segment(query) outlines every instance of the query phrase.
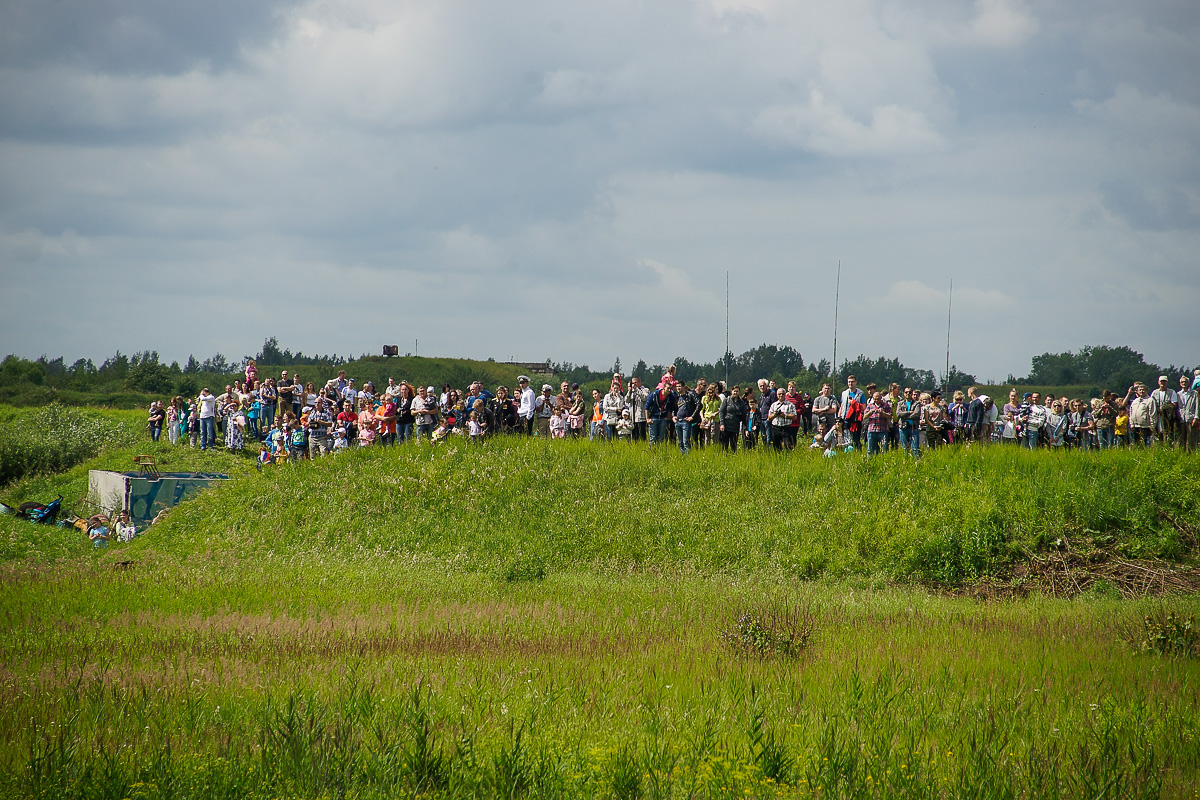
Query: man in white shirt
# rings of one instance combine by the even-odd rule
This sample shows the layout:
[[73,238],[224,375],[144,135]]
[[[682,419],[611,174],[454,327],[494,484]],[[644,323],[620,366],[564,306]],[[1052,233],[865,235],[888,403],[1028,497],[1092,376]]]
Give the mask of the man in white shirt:
[[1158,414],[1155,427],[1158,438],[1161,444],[1167,445],[1175,443],[1178,438],[1177,433],[1180,404],[1180,399],[1178,393],[1170,387],[1167,376],[1158,376],[1158,387],[1151,394],[1157,405]]
[[[838,418],[845,420],[849,408],[849,404],[852,399],[865,406],[867,398],[863,390],[857,387],[857,378],[853,375],[847,375],[847,388],[841,393],[838,414]],[[855,431],[851,434],[853,438],[855,449],[859,449],[861,431]]]
[[[1183,432],[1184,446],[1190,452],[1195,452],[1200,445],[1200,376],[1196,376],[1189,387],[1181,392],[1181,414],[1184,428]],[[1185,376],[1181,380],[1181,385],[1189,376]]]
[[776,450],[782,450],[786,444],[790,450],[795,444],[790,442],[786,432],[796,416],[796,409],[793,403],[787,401],[784,390],[777,390],[775,394],[775,400],[770,406],[768,414],[768,421],[773,430],[771,442]]
[[519,394],[519,403],[517,411],[518,423],[521,432],[528,436],[532,436],[535,410],[534,405],[536,394],[530,385],[530,378],[521,374],[518,378]]
[[216,442],[215,422],[218,399],[205,387],[195,402],[200,422],[201,442],[201,451],[206,450],[215,446]]

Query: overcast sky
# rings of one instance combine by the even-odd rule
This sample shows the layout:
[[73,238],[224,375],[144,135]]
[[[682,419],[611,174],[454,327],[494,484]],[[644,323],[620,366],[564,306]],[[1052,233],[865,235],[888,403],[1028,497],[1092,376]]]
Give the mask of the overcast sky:
[[94,358],[154,347],[168,360],[255,353],[267,335],[304,352],[375,353],[387,342],[428,355],[588,363],[717,359],[724,352],[726,271],[731,274],[731,351],[738,353],[764,342],[793,345],[810,361],[832,356],[835,274],[842,263],[838,358],[885,355],[939,373],[944,365],[948,287],[954,278],[952,362],[982,378],[1026,373],[1032,356],[1095,344],[1128,344],[1158,363],[1200,363],[1200,6],[1193,0],[1000,0],[956,1],[610,0],[606,2],[326,0],[315,2],[108,0],[0,0],[0,353]]

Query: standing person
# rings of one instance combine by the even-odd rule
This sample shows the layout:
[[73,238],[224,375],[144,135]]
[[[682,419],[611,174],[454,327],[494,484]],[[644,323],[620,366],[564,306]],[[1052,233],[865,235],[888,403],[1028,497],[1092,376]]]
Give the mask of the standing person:
[[169,441],[173,445],[178,444],[180,433],[180,426],[183,402],[181,397],[176,396],[171,402],[167,409],[166,420]]
[[1095,421],[1099,449],[1109,449],[1113,447],[1115,442],[1115,422],[1117,414],[1115,406],[1113,393],[1107,389],[1102,392],[1102,397],[1098,406],[1093,413]]
[[167,417],[162,401],[156,401],[151,404],[149,413],[148,424],[152,442],[157,442],[161,436],[162,428]]
[[275,421],[278,405],[278,395],[273,378],[267,378],[263,383],[259,391],[263,420],[263,427],[265,431],[269,431],[275,427]]
[[887,398],[892,410],[891,415],[892,419],[889,427],[887,447],[892,449],[900,447],[900,426],[899,417],[903,400],[900,383],[891,382]]
[[528,437],[533,435],[534,416],[535,412],[534,405],[536,394],[530,385],[530,378],[521,374],[518,378],[519,394],[519,402],[517,410],[518,422],[521,432]]
[[718,417],[721,403],[718,393],[716,384],[708,386],[701,402],[701,414],[702,420],[701,424],[702,434],[706,445],[712,444],[715,439],[719,441],[719,426]]
[[508,387],[502,385],[497,388],[496,396],[488,404],[491,408],[494,417],[496,430],[503,433],[508,433],[517,428],[517,406],[512,397],[510,397]]
[[792,449],[793,445],[789,446],[789,429],[796,416],[795,405],[788,400],[786,392],[782,389],[775,392],[775,399],[770,403],[764,429],[769,428],[774,432],[770,437],[764,437],[764,444],[769,439],[775,450]]
[[401,442],[411,441],[414,435],[415,423],[415,418],[413,414],[413,406],[414,394],[412,386],[405,381],[397,387],[393,394],[396,405],[396,430],[397,440]]
[[[605,428],[605,435],[607,440],[611,441],[616,434],[616,427],[622,416],[622,412],[626,407],[626,402],[619,383],[614,380],[610,387],[610,391],[604,396],[602,404],[602,412]],[[642,412],[645,419],[646,410],[643,406]],[[636,422],[633,433],[636,439]],[[631,415],[636,413],[636,409],[631,409]]]
[[629,389],[624,399],[626,407],[630,409],[633,427],[632,432],[632,441],[645,441],[647,437],[646,403],[649,397],[649,391],[635,375],[630,381]]
[[934,449],[946,442],[949,425],[949,420],[942,402],[942,396],[940,391],[934,391],[930,397],[930,402],[925,408],[925,425],[927,433],[927,439],[930,449]]
[[802,423],[803,433],[806,439],[812,434],[814,428],[813,423],[812,405],[813,397],[807,390],[801,390],[802,405],[797,407]]
[[1137,383],[1131,389],[1136,395],[1129,404],[1129,424],[1133,443],[1148,447],[1152,446],[1159,413],[1157,402],[1148,392],[1145,384]]
[[568,407],[568,435],[573,439],[581,438],[586,416],[586,404],[582,390],[576,388],[572,396],[571,401]]
[[379,432],[379,440],[381,445],[392,445],[396,444],[398,413],[395,395],[385,393],[379,409],[375,413],[376,420]]
[[411,401],[411,413],[414,419],[415,436],[417,440],[428,441],[431,437],[438,412],[438,402],[432,387],[419,386],[417,392],[417,396]]
[[287,370],[283,370],[276,386],[276,390],[279,404],[278,415],[282,416],[284,412],[289,411],[295,414],[293,407],[293,384]]
[[1082,450],[1090,450],[1091,434],[1094,429],[1094,420],[1088,404],[1084,401],[1076,399],[1071,401],[1070,421],[1068,427],[1068,438],[1073,442],[1074,446]]
[[851,411],[851,402],[856,400],[861,408],[865,408],[866,397],[862,389],[858,388],[856,375],[848,375],[846,379],[847,388],[841,392],[839,408],[839,416],[848,423],[846,427],[850,430],[855,449],[860,449],[860,441],[861,435],[858,428],[848,416]]
[[212,394],[206,386],[195,401],[200,425],[200,434],[201,450],[204,451],[216,446],[216,431],[215,427],[218,403],[217,397]]
[[332,431],[334,426],[334,417],[326,408],[326,401],[324,397],[317,397],[313,408],[307,416],[309,458],[311,459],[317,455],[327,455],[331,450]]
[[544,438],[551,438],[551,419],[555,411],[555,400],[552,394],[553,388],[548,384],[543,384],[541,394],[534,400],[534,408],[537,421],[537,436]]
[[795,381],[788,381],[785,396],[786,400],[793,406],[795,413],[792,420],[786,429],[787,439],[784,446],[790,450],[795,448],[800,430],[804,400],[797,388]]
[[665,381],[658,386],[656,391],[650,394],[646,408],[648,422],[649,444],[654,445],[666,440],[668,427],[674,417],[678,407],[678,399],[672,388],[672,384]]
[[593,441],[598,438],[607,439],[607,429],[604,421],[603,400],[598,389],[593,389],[592,396],[593,403],[592,408],[591,424],[589,434],[589,440]]
[[[1184,445],[1188,452],[1194,453],[1200,446],[1200,376],[1196,376],[1192,381],[1188,389],[1181,393],[1181,414],[1184,426]],[[1187,376],[1183,377],[1180,382],[1185,380]]]
[[819,427],[824,422],[826,432],[833,429],[834,423],[838,415],[838,406],[837,401],[832,394],[831,384],[823,383],[819,394],[813,399],[812,410]]
[[740,401],[740,387],[734,385],[722,399],[719,411],[719,426],[721,437],[721,444],[724,449],[736,452],[741,426],[744,422],[744,406]]
[[1022,427],[1022,443],[1025,448],[1031,450],[1036,450],[1042,433],[1042,429],[1046,421],[1047,414],[1039,393],[1034,392],[1026,394],[1025,402],[1021,404],[1018,416]]
[[1178,427],[1180,399],[1178,394],[1169,384],[1169,379],[1164,375],[1158,377],[1158,387],[1151,393],[1151,397],[1156,401],[1158,412],[1158,418],[1156,422],[1156,429],[1159,441],[1162,445],[1172,445],[1178,442]]
[[[762,434],[764,446],[774,446],[778,432],[769,421],[771,405],[776,401],[776,392],[774,388],[774,382],[769,382],[765,379],[758,379],[757,384],[759,395],[757,403],[751,407],[751,413],[757,417],[758,429]],[[749,395],[749,388],[744,396]]]
[[867,456],[873,456],[887,449],[888,432],[891,424],[891,405],[883,396],[881,392],[875,390],[865,407],[864,416],[867,444]]
[[700,400],[695,391],[689,388],[686,381],[678,381],[679,392],[677,401],[678,405],[675,417],[676,429],[676,441],[682,453],[686,455],[689,451],[693,423],[700,417]]
[[754,388],[751,386],[744,389],[740,397],[735,399],[741,410],[741,416],[744,421],[742,425],[742,437],[744,447],[751,449],[755,447],[760,430],[765,426],[765,421],[758,419],[757,406],[754,395]]
[[915,457],[920,456],[919,441],[919,430],[923,409],[920,403],[919,396],[912,388],[905,388],[899,416],[900,432],[900,448]]

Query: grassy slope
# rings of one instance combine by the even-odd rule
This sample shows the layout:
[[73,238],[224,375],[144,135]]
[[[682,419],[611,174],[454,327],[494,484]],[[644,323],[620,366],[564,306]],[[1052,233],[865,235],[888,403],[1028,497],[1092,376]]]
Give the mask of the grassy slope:
[[714,449],[682,456],[676,451],[565,442],[551,444],[500,439],[479,450],[466,446],[355,451],[321,463],[267,472],[208,495],[182,509],[136,548],[178,557],[207,547],[211,532],[218,530],[243,553],[320,553],[327,558],[358,559],[369,553],[454,563],[459,570],[491,570],[520,554],[540,559],[554,569],[592,567],[668,569],[678,566],[737,574],[752,571],[804,577],[884,574],[892,578],[953,582],[1004,572],[1012,561],[1064,537],[1095,536],[1127,556],[1190,560],[1195,549],[1163,515],[1189,520],[1200,510],[1200,460],[1173,453],[1111,452],[1097,455],[1032,453],[1010,449],[943,449],[915,463],[898,453],[870,460],[855,456],[824,459],[806,451],[782,458],[768,451],[729,455]]

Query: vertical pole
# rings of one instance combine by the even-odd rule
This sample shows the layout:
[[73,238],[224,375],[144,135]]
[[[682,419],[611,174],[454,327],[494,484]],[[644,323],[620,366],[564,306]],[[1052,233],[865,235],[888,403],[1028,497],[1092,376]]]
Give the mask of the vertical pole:
[[947,327],[947,335],[946,358],[945,375],[943,383],[943,391],[948,390],[948,383],[950,375],[950,348],[951,326],[952,301],[953,287],[953,280],[951,277],[950,284],[950,289],[948,306]]
[[833,343],[833,361],[831,366],[830,377],[835,378],[837,374],[837,359],[836,355],[837,339],[838,309],[840,298],[840,273],[841,265],[839,259],[838,264],[836,288],[835,289],[835,313]]
[[725,383],[728,388],[729,376],[729,362],[730,358],[729,335],[730,324],[729,303],[730,294],[729,285],[729,272],[727,269],[726,282],[726,349],[724,357],[725,365]]

